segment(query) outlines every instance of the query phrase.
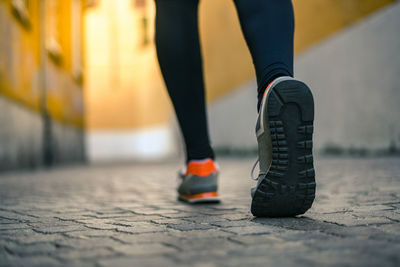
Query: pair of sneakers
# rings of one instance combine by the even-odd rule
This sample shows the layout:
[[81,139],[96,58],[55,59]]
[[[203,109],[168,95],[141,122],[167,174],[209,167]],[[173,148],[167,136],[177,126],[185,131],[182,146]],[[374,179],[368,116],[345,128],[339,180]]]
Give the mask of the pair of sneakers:
[[[269,84],[264,93],[259,110],[256,126],[256,132],[259,158],[253,167],[251,175],[253,179],[257,180],[257,186],[251,189],[251,211],[254,216],[265,217],[280,217],[300,215],[306,212],[311,206],[315,197],[315,173],[313,165],[312,144],[314,113],[314,103],[311,91],[304,83],[289,77],[279,77]],[[217,191],[218,166],[211,158],[199,161],[190,161],[185,171],[180,174],[182,180],[178,190],[179,199],[192,203],[205,202],[216,202],[220,200]],[[259,173],[257,177],[253,177],[253,172],[256,167],[259,162]]]

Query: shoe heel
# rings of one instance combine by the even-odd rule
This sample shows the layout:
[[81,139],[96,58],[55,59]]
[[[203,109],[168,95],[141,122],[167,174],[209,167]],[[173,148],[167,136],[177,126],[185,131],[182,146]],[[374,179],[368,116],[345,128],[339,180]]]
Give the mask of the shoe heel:
[[312,147],[313,147],[312,139],[314,114],[314,102],[312,94],[310,90],[304,83],[294,80],[287,80],[279,83],[273,88],[267,100],[267,113],[272,146],[272,161],[266,177],[261,181],[257,188],[253,197],[251,211],[256,216],[282,217],[299,215],[305,213],[311,206],[315,197],[315,173],[313,165]]

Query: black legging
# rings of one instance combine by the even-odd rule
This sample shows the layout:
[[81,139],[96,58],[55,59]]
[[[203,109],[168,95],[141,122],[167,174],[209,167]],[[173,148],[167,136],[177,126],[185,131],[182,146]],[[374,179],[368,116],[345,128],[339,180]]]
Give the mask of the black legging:
[[[199,0],[156,0],[156,34],[155,38],[159,63],[165,82],[175,110],[186,145],[186,161],[194,159],[214,158],[214,154],[210,144],[207,123],[202,62],[198,30],[198,6]],[[294,20],[293,9],[291,0],[234,0],[243,32],[252,57],[256,72],[258,87],[258,97],[259,103],[266,87],[274,78],[285,75],[293,76],[293,48]]]

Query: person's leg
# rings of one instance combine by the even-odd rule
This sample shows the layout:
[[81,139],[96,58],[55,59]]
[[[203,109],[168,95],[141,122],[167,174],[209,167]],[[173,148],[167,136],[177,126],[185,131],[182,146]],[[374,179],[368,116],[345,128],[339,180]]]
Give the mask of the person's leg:
[[219,170],[214,161],[214,154],[210,144],[208,130],[205,100],[205,95],[198,27],[198,6],[199,0],[156,0],[156,44],[159,63],[169,94],[173,104],[184,139],[186,147],[186,170],[180,174],[181,182],[177,190],[179,199],[190,203],[205,202],[219,202],[217,182]]
[[310,208],[315,196],[315,177],[312,152],[312,141],[314,110],[313,96],[307,85],[293,78],[293,50],[294,18],[291,0],[235,0],[242,28],[253,59],[256,71],[258,84],[258,106],[259,110],[256,127],[256,133],[258,144],[260,169],[257,186],[251,190],[252,197],[251,212],[256,216],[292,216],[302,214]]
[[214,154],[210,145],[207,122],[202,64],[198,28],[198,6],[199,0],[156,0],[156,31],[155,38],[159,63],[169,94],[176,112],[177,117],[186,146],[186,159],[188,163],[191,160],[210,158],[214,158]]
[[293,76],[293,50],[294,28],[294,17],[292,4],[292,0],[234,0],[239,17],[241,26],[248,46],[251,53],[256,72],[258,87],[258,107],[259,107],[263,93],[268,84],[276,78],[280,76]]

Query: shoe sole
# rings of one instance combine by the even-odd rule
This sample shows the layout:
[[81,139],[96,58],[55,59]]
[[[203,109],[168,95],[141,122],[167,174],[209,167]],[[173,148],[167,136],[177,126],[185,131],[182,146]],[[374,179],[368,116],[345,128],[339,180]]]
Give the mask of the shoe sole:
[[205,192],[207,193],[202,193],[191,195],[179,195],[178,199],[185,202],[192,204],[203,203],[219,203],[220,201],[220,199],[217,192]]
[[313,166],[312,143],[314,112],[314,103],[312,94],[309,88],[302,82],[292,79],[288,79],[280,82],[273,86],[268,93],[266,101],[267,107],[262,110],[264,115],[266,109],[269,123],[263,130],[268,130],[268,126],[271,135],[272,151],[272,160],[271,165],[266,176],[258,185],[252,200],[251,211],[254,216],[265,217],[288,217],[303,214],[311,207],[315,197],[315,191],[316,187],[315,178],[315,171]]

